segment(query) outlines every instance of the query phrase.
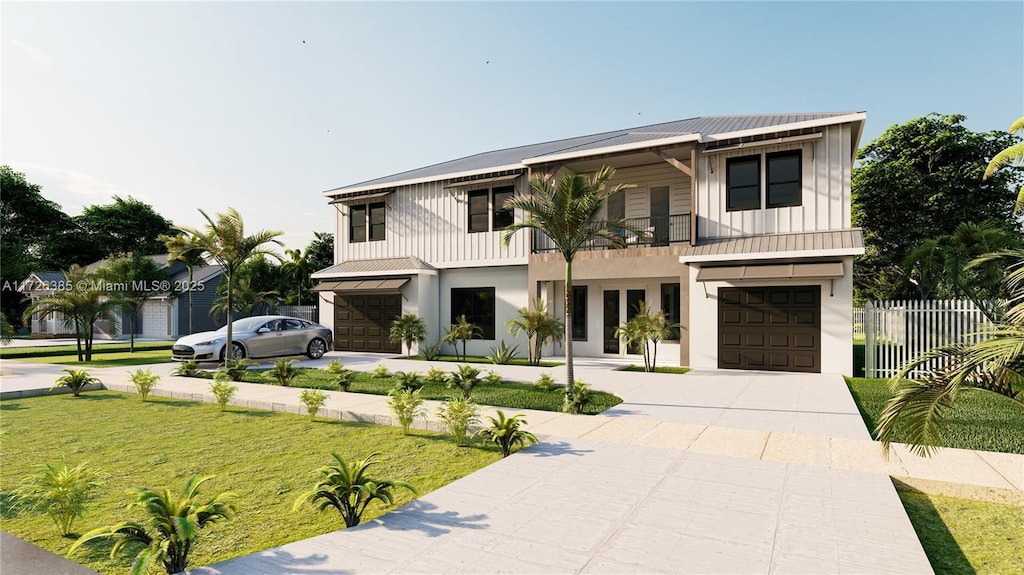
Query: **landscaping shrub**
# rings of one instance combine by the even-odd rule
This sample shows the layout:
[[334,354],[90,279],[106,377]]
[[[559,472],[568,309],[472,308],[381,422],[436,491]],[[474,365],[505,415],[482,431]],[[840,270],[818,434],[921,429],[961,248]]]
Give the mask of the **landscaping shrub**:
[[353,382],[354,382],[358,375],[356,371],[344,368],[335,375],[336,380],[335,382],[342,391],[349,391]]
[[385,365],[381,364],[376,367],[371,373],[372,377],[379,379],[384,379],[390,377],[391,373]]
[[471,402],[461,398],[454,397],[438,406],[437,415],[439,420],[445,428],[448,434],[452,436],[457,445],[462,446],[466,444],[470,427],[479,423],[479,411],[477,406]]
[[73,522],[84,514],[86,505],[104,485],[98,478],[97,474],[88,468],[82,463],[74,467],[69,467],[63,455],[59,465],[42,464],[39,473],[26,477],[19,488],[14,493],[19,505],[26,508],[45,512],[55,524],[62,536],[70,535]]
[[427,383],[438,385],[447,385],[449,380],[449,373],[439,368],[433,367],[429,369],[424,378]]
[[210,385],[210,390],[214,395],[219,406],[222,412],[224,410],[239,387],[233,384],[231,378],[224,371],[218,371],[214,376],[214,380]]
[[442,339],[431,345],[421,345],[419,349],[419,354],[421,358],[427,361],[435,361],[441,354],[441,350],[444,340]]
[[498,373],[494,371],[488,371],[487,375],[483,377],[481,381],[485,384],[490,385],[500,385],[504,380],[502,376]]
[[417,343],[423,341],[426,337],[427,330],[425,321],[417,315],[413,313],[405,313],[393,321],[390,328],[389,337],[392,342],[405,344],[407,351],[407,357],[411,356],[411,347],[413,343]]
[[424,386],[424,381],[421,375],[417,372],[400,372],[395,372],[393,376],[396,382],[396,389],[404,391],[415,391],[420,389]]
[[98,384],[102,382],[99,379],[90,375],[86,370],[64,369],[67,374],[58,378],[51,387],[51,390],[63,386],[68,387],[72,392],[74,397],[78,397],[85,386],[92,384]]
[[395,388],[390,395],[389,406],[401,425],[404,434],[408,434],[411,426],[416,417],[426,417],[426,412],[422,407],[423,401],[419,390],[412,391]]
[[374,453],[364,459],[348,464],[336,453],[331,453],[336,463],[317,470],[322,476],[313,489],[299,496],[293,506],[293,512],[308,501],[314,504],[321,512],[330,507],[337,509],[341,515],[347,527],[353,527],[359,524],[363,513],[369,504],[377,499],[387,506],[393,504],[393,491],[398,488],[407,489],[415,493],[413,486],[408,483],[385,479],[369,477],[368,472],[378,454]]
[[288,386],[293,381],[300,371],[294,364],[294,360],[288,359],[279,359],[275,364],[273,368],[269,370],[266,375],[279,384],[283,386]]
[[160,376],[154,373],[149,369],[144,370],[140,368],[130,373],[130,379],[137,391],[143,401],[147,400],[148,396],[159,380]]
[[512,363],[518,356],[518,345],[509,347],[503,339],[499,345],[490,347],[491,354],[487,358],[491,363],[504,365]]
[[531,433],[520,428],[527,423],[523,415],[517,415],[507,418],[502,410],[497,410],[497,418],[488,416],[491,425],[480,430],[476,434],[486,437],[500,448],[503,457],[508,457],[514,447],[524,447],[537,443],[537,438]]
[[573,390],[572,399],[566,396],[563,406],[563,412],[574,414],[583,414],[587,406],[591,403],[592,397],[591,386],[578,379],[573,382]]
[[200,377],[200,373],[206,373],[200,369],[195,361],[189,360],[180,363],[177,368],[173,371],[173,375],[185,377]]
[[548,373],[543,373],[537,380],[533,385],[537,388],[546,391],[550,390],[556,387],[559,387],[555,379]]
[[229,359],[225,361],[221,370],[228,375],[231,381],[239,382],[243,381],[250,365],[252,365],[252,362],[244,358],[237,359]]
[[321,390],[315,389],[304,389],[300,394],[299,399],[304,406],[311,422],[314,421],[318,411],[326,404],[327,396]]
[[458,368],[458,370],[452,373],[448,383],[449,387],[461,389],[465,400],[469,400],[473,390],[480,381],[479,377],[481,372],[480,370],[468,364],[464,364]]

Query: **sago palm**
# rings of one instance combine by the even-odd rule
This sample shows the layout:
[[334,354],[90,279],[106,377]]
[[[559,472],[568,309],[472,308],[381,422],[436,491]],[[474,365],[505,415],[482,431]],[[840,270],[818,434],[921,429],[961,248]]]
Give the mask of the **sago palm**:
[[542,354],[542,349],[544,344],[551,341],[561,342],[564,335],[564,325],[562,321],[548,313],[545,301],[541,298],[536,298],[532,304],[532,309],[524,307],[518,311],[518,317],[506,321],[505,324],[513,336],[518,336],[520,332],[526,336],[529,342],[529,362],[534,365],[539,364]]
[[506,201],[504,208],[524,212],[524,219],[513,223],[503,232],[502,243],[507,247],[517,231],[524,230],[535,230],[547,236],[564,259],[566,266],[564,293],[565,306],[564,315],[566,375],[566,395],[571,398],[574,378],[572,348],[572,264],[577,253],[593,240],[604,239],[611,247],[619,248],[624,246],[624,230],[642,237],[647,234],[622,220],[604,220],[600,219],[610,198],[633,186],[622,184],[607,188],[615,172],[613,168],[605,166],[590,176],[568,172],[555,183],[549,178],[534,176],[530,181],[532,194],[516,196]]
[[[1001,151],[992,158],[984,174],[983,178],[987,179],[998,170],[1004,166],[1024,162],[1024,142],[1019,141]],[[1024,185],[1022,185],[1017,198],[1015,206],[1014,213],[1020,215],[1024,210]],[[1020,133],[1024,134],[1024,116],[1013,122],[1008,131],[1011,133]]]
[[413,343],[421,342],[426,339],[427,331],[425,321],[416,314],[412,313],[404,313],[393,321],[390,328],[389,338],[392,342],[404,344],[407,349],[407,357],[411,356],[411,347]]
[[520,427],[527,423],[523,415],[515,415],[507,418],[502,410],[497,410],[497,417],[488,416],[491,425],[478,431],[477,434],[485,437],[499,447],[503,457],[508,457],[514,447],[525,447],[537,443],[537,438],[531,433]]
[[194,235],[182,233],[174,236],[160,236],[160,240],[164,242],[168,250],[170,262],[182,262],[188,270],[188,325],[189,334],[193,333],[193,285],[195,268],[208,264],[202,247]]
[[374,501],[379,501],[386,506],[394,503],[394,491],[400,487],[415,493],[413,486],[407,483],[388,479],[373,478],[369,476],[369,468],[373,465],[378,454],[374,453],[364,459],[349,463],[336,453],[332,453],[335,464],[323,467],[318,471],[322,477],[311,490],[300,495],[293,505],[293,512],[307,502],[314,504],[320,512],[330,508],[336,509],[341,515],[347,527],[353,527],[358,525],[365,510]]
[[201,530],[214,522],[230,519],[236,511],[233,501],[238,496],[229,492],[221,493],[205,501],[201,501],[198,496],[199,487],[213,476],[201,478],[192,476],[179,493],[172,493],[169,489],[135,488],[135,499],[128,508],[142,507],[148,517],[143,522],[129,521],[109,527],[98,528],[83,535],[69,550],[69,555],[86,543],[96,539],[115,539],[110,556],[115,557],[123,548],[136,553],[131,571],[131,575],[145,575],[160,561],[168,574],[180,573],[188,568],[189,554]]

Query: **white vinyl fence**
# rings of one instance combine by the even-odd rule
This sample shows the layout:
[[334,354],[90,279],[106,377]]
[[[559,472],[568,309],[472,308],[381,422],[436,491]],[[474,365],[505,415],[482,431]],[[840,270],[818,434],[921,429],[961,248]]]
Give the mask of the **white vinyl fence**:
[[[869,302],[865,305],[863,322],[865,337],[865,376],[871,378],[888,378],[894,376],[907,362],[936,347],[960,342],[971,343],[983,337],[983,333],[993,326],[978,307],[968,300],[928,300],[924,301],[891,301]],[[928,370],[941,366],[931,365],[926,369],[921,369],[911,373],[911,377],[922,377]]]
[[317,323],[319,320],[317,306],[305,306],[279,306],[278,311],[279,315],[294,317]]

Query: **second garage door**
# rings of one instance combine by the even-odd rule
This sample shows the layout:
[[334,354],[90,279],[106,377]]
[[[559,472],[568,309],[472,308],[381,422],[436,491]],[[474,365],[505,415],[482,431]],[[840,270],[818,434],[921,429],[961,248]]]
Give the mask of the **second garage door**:
[[344,351],[377,352],[396,353],[400,351],[399,344],[389,341],[390,326],[394,319],[401,314],[401,295],[346,295],[335,293],[335,350]]
[[820,286],[725,288],[719,289],[719,368],[734,369],[809,372],[820,373],[821,337]]

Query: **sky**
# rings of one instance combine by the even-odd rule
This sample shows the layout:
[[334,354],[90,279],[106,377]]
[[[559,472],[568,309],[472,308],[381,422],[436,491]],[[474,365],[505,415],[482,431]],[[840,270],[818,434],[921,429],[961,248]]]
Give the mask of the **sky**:
[[237,207],[249,228],[281,230],[287,248],[305,247],[316,231],[332,231],[334,210],[321,193],[329,189],[490,150],[704,115],[844,111],[867,111],[862,146],[891,126],[934,112],[965,114],[973,131],[1003,130],[1024,113],[1024,2],[667,2],[645,3],[590,2],[242,3],[0,3],[0,161],[23,173],[72,216],[88,205],[110,203],[113,195],[139,198],[179,225],[201,226],[200,208],[210,213]]

